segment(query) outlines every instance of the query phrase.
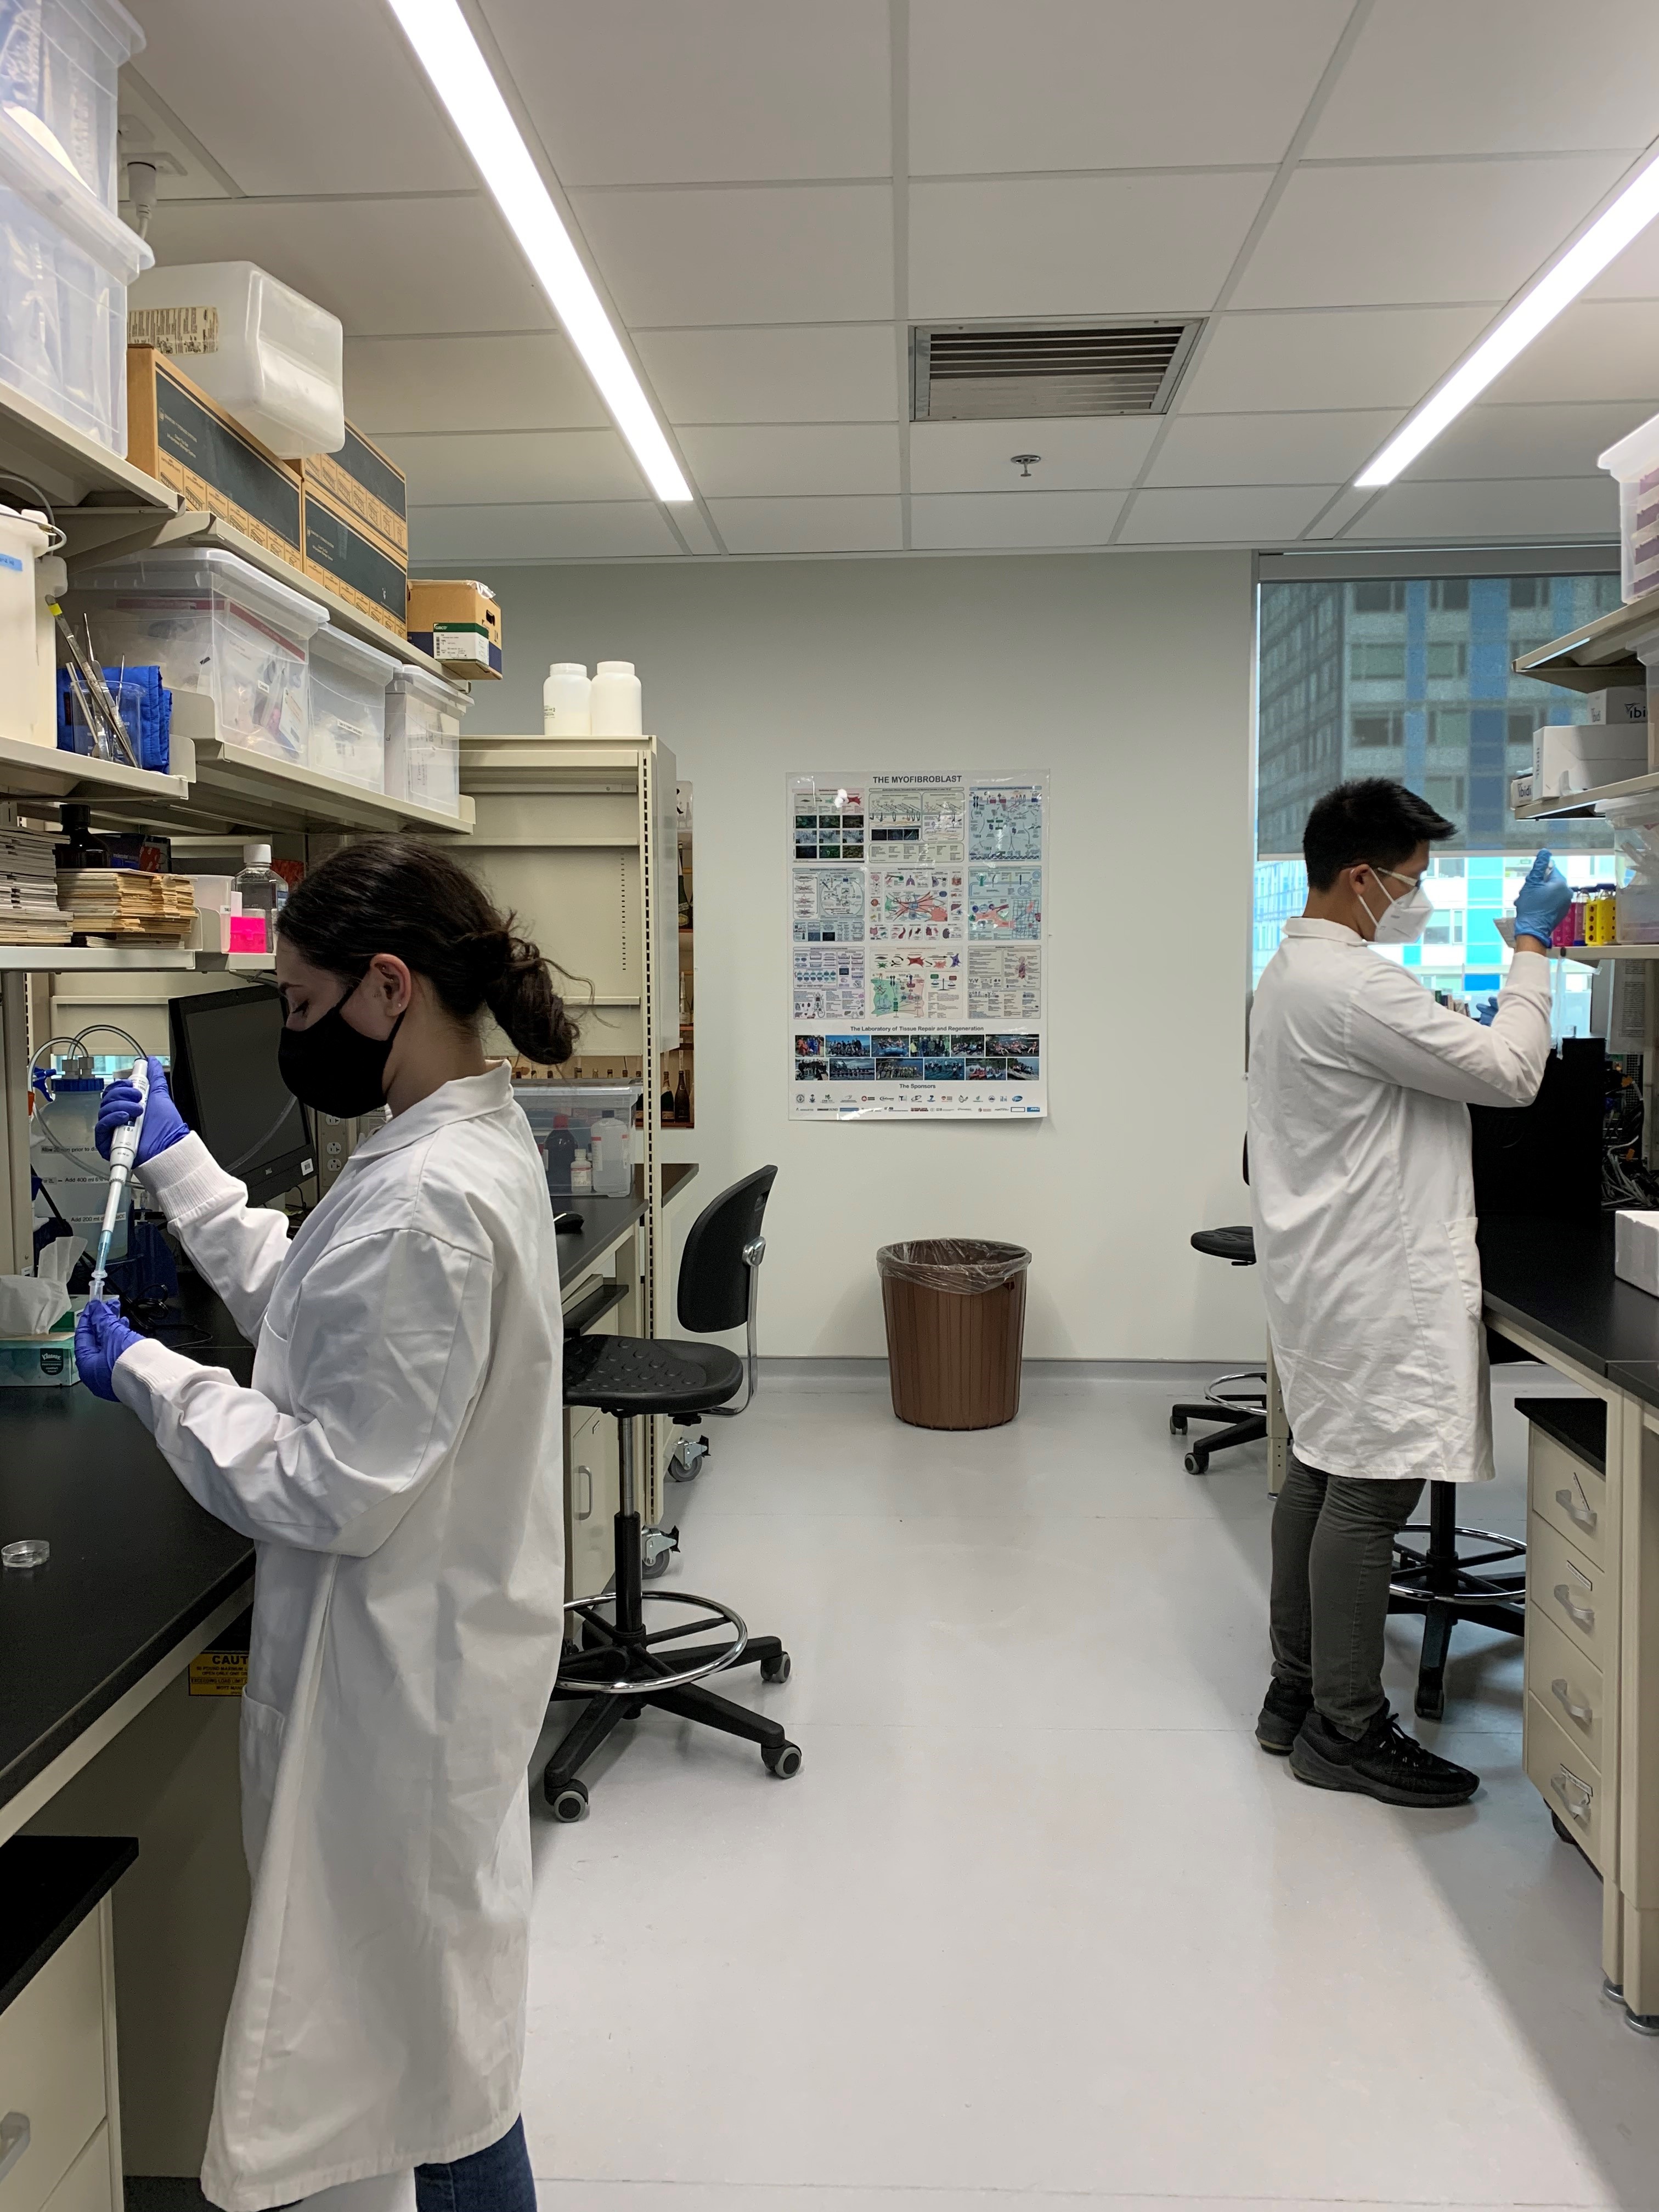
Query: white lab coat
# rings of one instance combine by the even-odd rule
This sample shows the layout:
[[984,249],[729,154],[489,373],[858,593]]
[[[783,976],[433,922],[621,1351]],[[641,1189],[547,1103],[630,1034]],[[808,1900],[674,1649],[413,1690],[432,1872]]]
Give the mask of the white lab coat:
[[520,2113],[531,1877],[526,1771],[555,1680],[562,1628],[562,1332],[556,1241],[544,1171],[503,1064],[448,1085],[370,1135],[291,1243],[281,1215],[246,1206],[246,1192],[191,1134],[141,1171],[192,1259],[257,1347],[252,1389],[151,1341],[129,1350],[114,1369],[116,1395],[143,1419],[191,1494],[258,1547],[252,1638],[240,1730],[244,1842],[253,1881],[252,1909],[220,2063],[202,2186],[228,2212],[261,2212],[333,2185],[467,2155],[498,2140]]
[[1549,1051],[1550,971],[1542,955],[1516,952],[1490,1027],[1437,1005],[1427,989],[1342,924],[1301,918],[1291,921],[1256,992],[1249,1023],[1249,1154],[1255,1235],[1273,1350],[1298,1458],[1324,1473],[1356,1478],[1482,1480],[1494,1474],[1468,1105],[1518,1108],[1536,1097]]

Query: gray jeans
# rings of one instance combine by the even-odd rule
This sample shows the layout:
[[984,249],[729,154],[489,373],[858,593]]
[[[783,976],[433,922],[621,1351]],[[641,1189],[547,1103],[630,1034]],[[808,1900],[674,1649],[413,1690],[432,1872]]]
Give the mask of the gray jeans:
[[1425,1487],[1421,1481],[1362,1480],[1327,1474],[1304,1466],[1292,1453],[1273,1519],[1270,1619],[1274,1680],[1289,1688],[1311,1693],[1319,1713],[1343,1734],[1356,1739],[1386,1701],[1381,1682],[1393,1538],[1409,1521]]

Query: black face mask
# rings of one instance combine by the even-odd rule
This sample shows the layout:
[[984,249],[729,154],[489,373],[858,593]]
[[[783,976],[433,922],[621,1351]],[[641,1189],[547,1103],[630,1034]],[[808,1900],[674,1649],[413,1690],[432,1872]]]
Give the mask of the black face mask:
[[380,1041],[363,1035],[345,1019],[341,1008],[358,986],[354,982],[334,1006],[302,1030],[283,1026],[279,1034],[277,1057],[279,1075],[286,1086],[301,1103],[324,1115],[349,1119],[385,1105],[385,1068],[404,1016],[400,1012],[386,1038]]

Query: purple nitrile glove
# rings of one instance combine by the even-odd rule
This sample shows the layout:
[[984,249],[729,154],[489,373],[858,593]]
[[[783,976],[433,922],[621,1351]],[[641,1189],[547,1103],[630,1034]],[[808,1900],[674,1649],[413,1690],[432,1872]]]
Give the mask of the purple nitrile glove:
[[[142,1108],[143,1117],[135,1162],[140,1167],[191,1133],[170,1095],[166,1072],[160,1059],[151,1055],[148,1060],[149,1095]],[[100,1156],[108,1159],[114,1132],[137,1119],[142,1106],[137,1087],[128,1079],[119,1079],[108,1085],[102,1094],[94,1138]]]
[[79,1376],[96,1395],[113,1402],[112,1373],[117,1362],[132,1346],[146,1340],[123,1320],[118,1298],[88,1301],[79,1316],[75,1334],[75,1353]]

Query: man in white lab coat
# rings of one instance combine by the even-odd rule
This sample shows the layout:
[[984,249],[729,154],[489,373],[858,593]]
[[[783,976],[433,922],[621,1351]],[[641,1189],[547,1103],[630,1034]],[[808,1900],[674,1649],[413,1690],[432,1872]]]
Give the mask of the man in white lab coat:
[[1344,784],[1317,802],[1304,833],[1310,897],[1265,971],[1251,1011],[1249,1088],[1249,1164],[1255,1239],[1273,1354],[1294,1443],[1291,1469],[1274,1511],[1271,1617],[1273,1672],[1256,1734],[1304,1782],[1409,1807],[1462,1804],[1479,1786],[1479,1777],[1432,1753],[1398,1728],[1381,1685],[1392,1545],[1430,1480],[1484,1481],[1493,1471],[1468,1106],[1522,1107],[1536,1097],[1550,1048],[1548,943],[1571,893],[1543,851],[1516,898],[1514,960],[1489,1027],[1443,1006],[1407,970],[1370,948],[1418,940],[1432,909],[1422,883],[1432,844],[1455,835],[1454,825],[1399,783],[1376,779]]

